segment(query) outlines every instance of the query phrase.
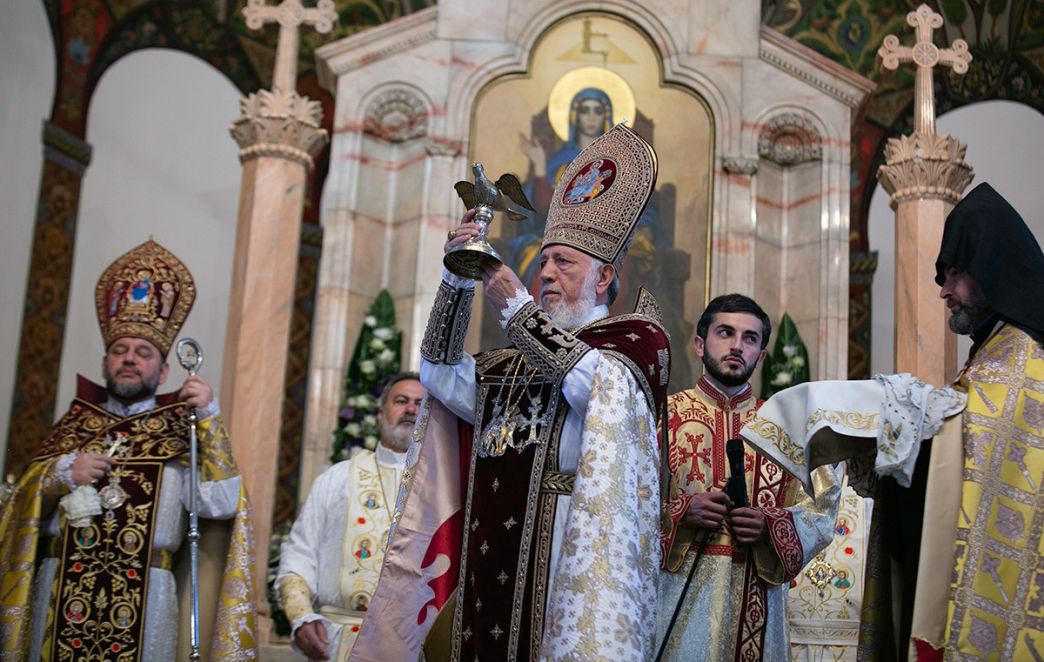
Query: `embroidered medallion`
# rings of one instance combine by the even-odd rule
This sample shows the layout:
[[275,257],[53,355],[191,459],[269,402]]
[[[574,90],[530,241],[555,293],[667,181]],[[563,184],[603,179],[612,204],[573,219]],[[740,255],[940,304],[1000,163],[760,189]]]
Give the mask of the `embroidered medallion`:
[[570,182],[563,195],[563,204],[574,205],[590,201],[607,192],[616,180],[617,166],[611,159],[603,158],[592,161],[580,169]]

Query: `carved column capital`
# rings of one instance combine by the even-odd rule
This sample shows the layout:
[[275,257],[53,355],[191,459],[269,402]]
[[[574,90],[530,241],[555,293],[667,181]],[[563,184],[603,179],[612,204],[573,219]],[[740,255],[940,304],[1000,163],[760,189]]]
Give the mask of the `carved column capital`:
[[812,123],[800,114],[794,113],[783,113],[773,118],[763,126],[757,144],[759,156],[782,166],[791,166],[807,162],[820,160],[822,156],[822,141],[819,133]]
[[328,139],[328,132],[320,126],[322,111],[320,103],[291,92],[261,90],[241,99],[241,115],[230,125],[230,133],[240,147],[240,162],[263,156],[277,157],[299,162],[309,170],[313,165],[313,159],[325,145]]
[[972,181],[973,168],[964,161],[966,146],[949,135],[915,133],[910,135],[888,140],[885,149],[885,164],[878,169],[877,178],[890,197],[893,210],[901,202],[917,199],[940,199],[955,205],[959,202],[965,188]]

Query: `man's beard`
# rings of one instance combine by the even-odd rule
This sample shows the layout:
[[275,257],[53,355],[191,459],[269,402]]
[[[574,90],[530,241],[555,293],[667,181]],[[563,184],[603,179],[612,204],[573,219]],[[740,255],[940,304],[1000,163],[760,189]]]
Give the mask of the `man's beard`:
[[596,302],[595,284],[598,277],[598,269],[593,267],[585,277],[580,296],[578,300],[570,304],[562,298],[556,304],[545,311],[556,325],[568,330],[575,329],[586,322],[590,313]]
[[[745,384],[750,378],[756,367],[756,363],[752,366],[748,366],[744,361],[740,372],[727,372],[723,365],[725,356],[722,360],[714,359],[708,355],[704,355],[703,361],[706,371],[716,380],[724,386],[731,388]],[[743,357],[736,357],[743,362]]]
[[991,310],[989,303],[984,294],[980,292],[970,293],[968,302],[959,302],[959,311],[952,314],[948,321],[948,326],[952,332],[962,335],[970,335],[989,314]]
[[413,433],[416,420],[414,416],[405,413],[394,425],[382,418],[380,425],[382,442],[388,447],[397,452],[402,452],[407,450],[413,438]]
[[146,379],[139,373],[140,381],[136,383],[127,383],[117,382],[106,369],[104,376],[106,382],[107,390],[118,399],[127,403],[139,402],[154,396],[159,385],[159,374],[155,375],[152,379]]

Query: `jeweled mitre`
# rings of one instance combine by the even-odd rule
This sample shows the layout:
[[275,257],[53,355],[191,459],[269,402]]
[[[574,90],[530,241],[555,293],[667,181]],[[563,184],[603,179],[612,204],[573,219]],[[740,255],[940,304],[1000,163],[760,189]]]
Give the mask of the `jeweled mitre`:
[[557,185],[550,205],[542,248],[556,243],[573,247],[616,267],[618,271],[640,217],[652,193],[657,175],[657,158],[653,148],[635,132],[622,124],[618,124],[582,151],[565,170]]
[[106,349],[118,338],[130,336],[149,340],[166,356],[185,321],[196,297],[195,284],[186,266],[173,254],[161,245],[150,239],[119,257],[102,273],[96,285],[95,300],[98,320]]

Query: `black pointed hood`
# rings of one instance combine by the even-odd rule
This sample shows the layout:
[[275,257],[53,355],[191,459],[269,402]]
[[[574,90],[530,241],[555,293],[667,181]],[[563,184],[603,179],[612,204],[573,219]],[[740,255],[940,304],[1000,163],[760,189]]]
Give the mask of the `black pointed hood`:
[[1036,239],[1016,210],[989,184],[983,183],[975,188],[951,211],[946,220],[939,255],[936,262],[936,283],[943,285],[946,266],[970,273],[978,282],[992,307],[1001,317],[1025,330],[1038,340],[1044,338],[1044,255]]

